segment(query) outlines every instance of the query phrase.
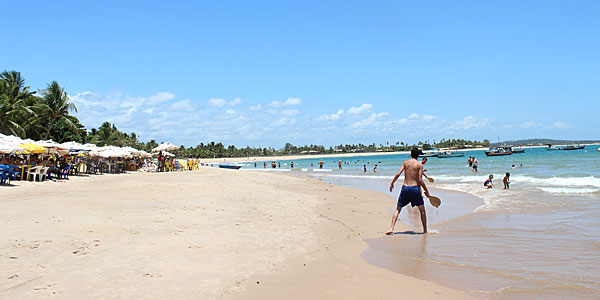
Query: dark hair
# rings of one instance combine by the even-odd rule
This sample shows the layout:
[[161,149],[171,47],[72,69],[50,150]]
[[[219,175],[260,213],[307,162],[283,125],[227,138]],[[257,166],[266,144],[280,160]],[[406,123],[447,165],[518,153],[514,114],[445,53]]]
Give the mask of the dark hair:
[[507,171],[506,176],[510,176],[510,173],[508,172]]
[[416,147],[411,150],[411,157],[417,159],[419,156],[421,152],[418,148],[417,149]]

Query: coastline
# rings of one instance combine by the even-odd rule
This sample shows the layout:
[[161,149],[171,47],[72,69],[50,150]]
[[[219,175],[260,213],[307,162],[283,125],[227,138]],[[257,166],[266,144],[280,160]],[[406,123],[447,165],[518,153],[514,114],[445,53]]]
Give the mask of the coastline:
[[286,298],[299,299],[308,296],[327,298],[375,299],[396,295],[400,292],[410,298],[441,299],[470,299],[464,293],[377,267],[366,262],[359,256],[366,246],[364,239],[382,236],[390,217],[390,198],[384,194],[338,186],[314,179],[261,172],[246,173],[202,167],[200,171],[159,174],[143,173],[74,178],[68,182],[30,184],[6,189],[1,202],[0,220],[3,232],[0,247],[0,268],[4,277],[0,283],[0,297],[31,299],[55,295],[65,298],[75,298],[83,296],[157,298],[165,297],[196,298],[256,299],[280,295]]
[[[393,155],[410,154],[410,151],[397,151],[393,152],[370,152],[348,153],[317,154],[302,154],[294,155],[272,156],[263,156],[241,157],[215,158],[202,158],[198,160],[203,163],[220,163],[227,162],[225,163],[240,162],[257,162],[272,161],[295,160],[309,159],[332,158],[348,158],[370,156],[386,156]],[[478,147],[476,148],[470,148],[451,150],[454,152],[483,151],[490,149],[486,147]],[[522,146],[523,149],[544,148],[548,146]],[[585,144],[586,146],[591,145],[597,145],[595,144]],[[184,158],[179,160],[185,160]]]

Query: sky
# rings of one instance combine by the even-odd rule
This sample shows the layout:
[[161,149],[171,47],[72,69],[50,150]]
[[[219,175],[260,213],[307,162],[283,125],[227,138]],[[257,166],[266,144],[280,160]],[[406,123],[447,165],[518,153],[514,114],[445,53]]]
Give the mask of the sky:
[[153,1],[4,1],[0,41],[0,70],[16,70],[21,72],[28,85],[37,91],[55,79],[63,86],[79,110],[75,114],[89,130],[108,120],[125,132],[136,132],[144,142],[151,139],[190,146],[213,141],[240,146],[282,147],[287,141],[296,145],[380,144],[458,138],[495,141],[527,138],[600,139],[600,92],[600,1]]

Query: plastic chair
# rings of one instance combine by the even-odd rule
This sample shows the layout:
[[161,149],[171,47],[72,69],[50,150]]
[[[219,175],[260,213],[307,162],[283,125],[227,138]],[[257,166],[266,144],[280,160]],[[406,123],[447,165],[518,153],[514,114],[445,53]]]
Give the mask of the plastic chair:
[[70,166],[67,166],[59,171],[58,176],[61,179],[68,179],[68,178],[70,171]]
[[0,165],[0,184],[6,184],[7,180],[10,185],[10,175],[9,171],[8,171],[10,167],[4,165]]
[[40,177],[41,175],[40,176],[43,167],[39,166],[35,166],[31,168],[30,169],[28,173],[28,178],[27,178],[29,181],[32,176],[33,178],[34,182],[36,177]]

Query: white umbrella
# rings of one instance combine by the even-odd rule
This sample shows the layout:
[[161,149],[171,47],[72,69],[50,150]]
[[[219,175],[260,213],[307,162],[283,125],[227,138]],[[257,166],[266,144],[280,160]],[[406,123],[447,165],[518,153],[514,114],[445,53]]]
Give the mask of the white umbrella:
[[163,143],[153,149],[152,148],[152,152],[169,151],[179,149],[180,147],[170,143],[166,142],[164,143]]
[[164,151],[163,154],[170,157],[175,157],[176,155],[166,151]]
[[130,153],[131,155],[138,156],[142,154],[142,151],[129,146],[127,147],[122,147],[121,149]]
[[17,146],[18,145],[4,144],[0,144],[0,153],[22,153],[26,150],[22,148]]
[[51,140],[48,140],[44,141],[39,141],[34,144],[36,144],[46,148],[46,149],[43,154],[54,154],[65,155],[69,153],[69,149],[63,147],[59,144]]
[[150,157],[153,155],[147,152],[142,150],[140,152],[140,156],[145,157]]

